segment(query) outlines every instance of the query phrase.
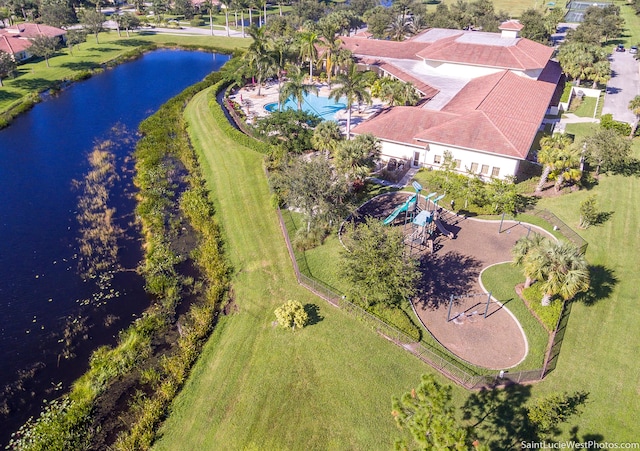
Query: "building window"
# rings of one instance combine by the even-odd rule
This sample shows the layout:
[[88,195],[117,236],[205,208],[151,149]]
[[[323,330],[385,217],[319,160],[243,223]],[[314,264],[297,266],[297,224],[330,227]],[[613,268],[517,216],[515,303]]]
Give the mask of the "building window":
[[478,172],[478,168],[479,164],[477,163],[473,163],[472,162],[470,171],[473,173],[477,173]]
[[461,160],[457,159],[455,160],[454,161],[456,170],[457,168],[458,170],[461,166]]
[[479,172],[483,175],[487,175],[489,170],[489,166],[484,164],[481,167],[481,171]]
[[500,169],[499,167],[493,167],[491,176],[494,177],[499,177]]
[[434,155],[434,164],[441,164],[441,155]]

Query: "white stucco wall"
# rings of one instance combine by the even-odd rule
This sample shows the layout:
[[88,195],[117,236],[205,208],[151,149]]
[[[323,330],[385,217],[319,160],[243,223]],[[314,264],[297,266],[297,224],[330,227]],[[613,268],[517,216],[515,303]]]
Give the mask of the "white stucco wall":
[[[481,174],[487,180],[491,177],[495,168],[499,168],[499,172],[497,177],[502,179],[508,176],[512,176],[516,174],[520,160],[503,156],[465,149],[435,144],[429,144],[429,151],[422,147],[415,147],[383,140],[382,145],[381,158],[386,161],[392,158],[409,161],[413,167],[414,152],[420,152],[419,159],[419,167],[431,167],[437,170],[444,161],[444,155],[447,150],[452,153],[454,160],[460,160],[459,172],[466,174],[468,169],[471,169],[473,163],[477,163],[477,170],[474,172],[480,174],[483,164],[487,166],[487,170],[486,174]],[[435,156],[440,156],[440,163],[435,163]]]

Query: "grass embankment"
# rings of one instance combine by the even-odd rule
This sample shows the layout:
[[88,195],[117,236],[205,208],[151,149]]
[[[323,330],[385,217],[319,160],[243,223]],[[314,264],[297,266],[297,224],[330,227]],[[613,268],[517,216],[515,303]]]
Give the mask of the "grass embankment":
[[99,35],[99,45],[95,41],[94,36],[89,36],[86,42],[75,47],[72,56],[67,48],[59,50],[55,56],[50,58],[48,67],[43,59],[35,59],[19,66],[16,71],[16,77],[3,80],[3,87],[0,91],[0,128],[6,125],[14,117],[30,107],[39,100],[37,94],[50,89],[58,89],[67,82],[80,80],[86,78],[108,66],[117,64],[121,61],[137,57],[141,52],[163,46],[180,46],[186,48],[215,50],[229,53],[238,48],[247,47],[249,39],[203,36],[185,36],[161,34],[132,33],[129,39],[124,32],[120,38],[116,32],[106,32]]
[[[270,196],[262,165],[262,156],[239,145],[222,133],[209,111],[207,90],[194,98],[186,110],[193,144],[199,153],[207,182],[214,196],[217,214],[225,236],[226,249],[234,269],[233,288],[237,312],[221,321],[207,344],[184,389],[175,402],[155,448],[159,450],[224,448],[229,449],[391,449],[397,431],[390,413],[390,399],[413,386],[430,368],[414,357],[369,330],[354,318],[332,307],[297,285],[275,213],[270,206]],[[317,306],[317,319],[309,326],[294,333],[273,327],[274,309],[289,298]],[[456,400],[461,402],[464,392],[459,389],[453,389]]]

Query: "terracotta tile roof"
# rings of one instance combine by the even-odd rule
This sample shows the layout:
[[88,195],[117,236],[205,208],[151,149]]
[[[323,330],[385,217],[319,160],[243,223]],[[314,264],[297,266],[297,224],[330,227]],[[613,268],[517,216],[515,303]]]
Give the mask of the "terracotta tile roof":
[[424,48],[418,55],[425,60],[456,63],[499,68],[526,70],[543,68],[553,53],[553,48],[542,45],[522,38],[518,38],[515,45],[501,46],[478,44],[467,42],[460,42],[455,38],[450,38],[443,42],[438,42]]
[[66,34],[65,30],[50,26],[41,24],[28,23],[24,23],[14,26],[0,29],[0,50],[4,51],[13,55],[26,50],[32,45],[29,39],[39,36],[57,37]]
[[427,129],[415,135],[416,140],[470,149],[474,149],[514,157],[525,158],[521,153],[488,116],[487,114],[481,111],[473,111],[463,115],[458,115],[456,120]]
[[430,128],[439,126],[450,122],[458,118],[458,115],[442,112],[425,110],[414,107],[398,106],[384,110],[373,118],[360,124],[352,129],[353,134],[358,134],[371,133],[380,138],[386,140],[414,145],[418,144],[414,136]]
[[367,39],[360,37],[341,37],[345,47],[351,51],[357,56],[372,56],[378,58],[395,58],[419,60],[416,54],[425,47],[425,43],[409,40],[400,42],[374,39]]
[[510,21],[503,22],[499,27],[500,30],[517,31],[523,30],[524,26],[519,21],[515,20],[508,20]]
[[477,109],[478,107],[504,75],[507,71],[503,71],[489,75],[473,79],[467,83],[464,87],[442,110],[447,112],[456,113],[462,113]]

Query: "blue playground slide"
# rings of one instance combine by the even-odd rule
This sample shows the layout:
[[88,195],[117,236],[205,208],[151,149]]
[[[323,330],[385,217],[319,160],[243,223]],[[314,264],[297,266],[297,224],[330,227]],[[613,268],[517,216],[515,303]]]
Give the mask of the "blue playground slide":
[[435,219],[434,222],[441,233],[446,236],[453,240],[454,236],[453,232],[452,232],[445,228],[441,221],[439,219]]
[[404,203],[398,206],[383,222],[384,225],[387,225],[394,221],[399,214],[408,210],[410,206],[416,203],[417,194],[410,198]]

